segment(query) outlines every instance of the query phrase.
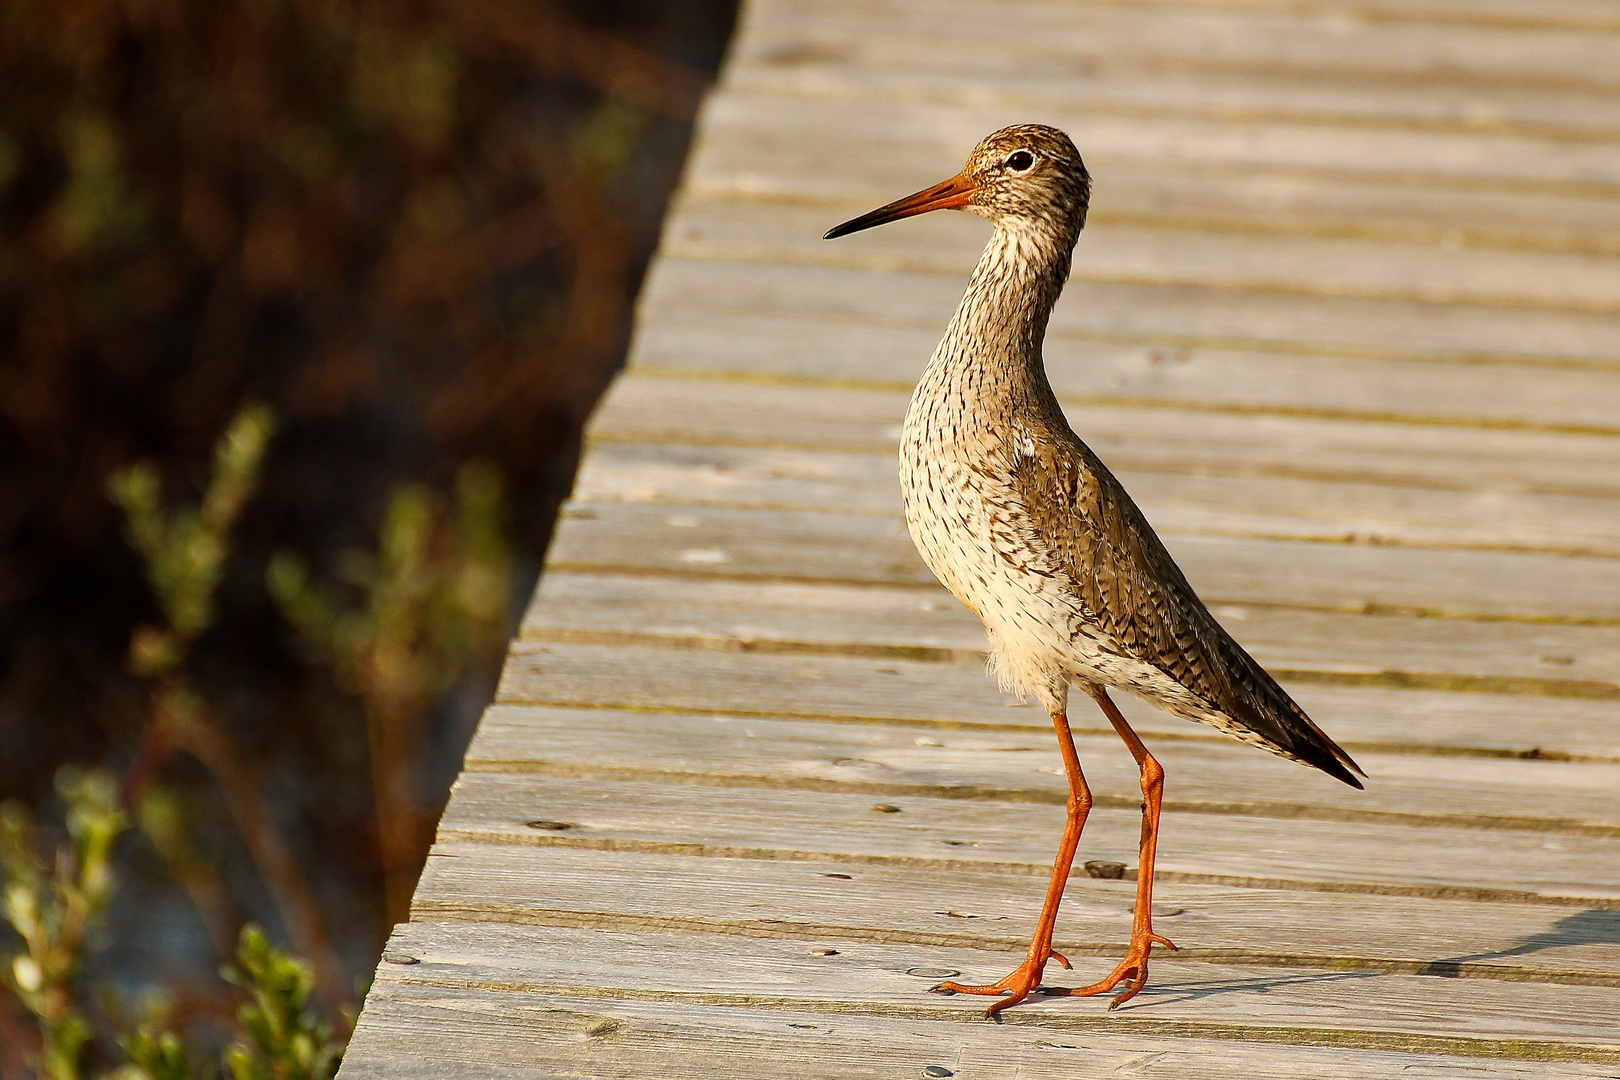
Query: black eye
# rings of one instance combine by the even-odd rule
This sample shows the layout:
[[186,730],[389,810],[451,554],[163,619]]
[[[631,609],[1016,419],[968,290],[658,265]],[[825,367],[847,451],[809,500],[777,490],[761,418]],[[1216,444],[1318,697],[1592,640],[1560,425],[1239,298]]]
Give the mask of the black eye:
[[1031,153],[1024,150],[1013,152],[1006,161],[1006,165],[1014,171],[1021,172],[1026,171],[1033,166],[1033,157]]

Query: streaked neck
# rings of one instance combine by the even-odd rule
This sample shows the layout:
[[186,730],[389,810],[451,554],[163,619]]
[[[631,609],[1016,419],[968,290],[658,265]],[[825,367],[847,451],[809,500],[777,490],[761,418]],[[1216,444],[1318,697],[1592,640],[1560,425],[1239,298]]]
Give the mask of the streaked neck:
[[1044,383],[1041,348],[1049,319],[1069,273],[1072,251],[1077,235],[1061,236],[1041,228],[999,225],[981,255],[965,293],[930,364],[931,374],[956,384],[965,379],[972,384],[1023,383],[1033,374]]

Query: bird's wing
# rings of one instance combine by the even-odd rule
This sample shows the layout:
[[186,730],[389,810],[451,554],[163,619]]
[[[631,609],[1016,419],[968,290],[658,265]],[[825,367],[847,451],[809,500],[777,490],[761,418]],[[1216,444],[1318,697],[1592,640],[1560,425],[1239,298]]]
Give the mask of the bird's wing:
[[1275,751],[1308,763],[1359,787],[1347,768],[1360,772],[1348,755],[1317,727],[1266,671],[1222,628],[1199,599],[1138,507],[1102,462],[1070,431],[1021,432],[1012,458],[1012,487],[1031,534],[1025,541],[1046,555],[1054,569],[1068,577],[1087,614],[1121,654],[1156,668]]

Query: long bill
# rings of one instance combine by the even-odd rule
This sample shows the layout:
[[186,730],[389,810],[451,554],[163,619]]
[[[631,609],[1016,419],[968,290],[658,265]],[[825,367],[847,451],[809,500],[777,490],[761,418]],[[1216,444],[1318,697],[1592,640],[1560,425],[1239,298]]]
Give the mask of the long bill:
[[838,225],[825,234],[824,239],[831,240],[893,221],[940,209],[959,209],[967,204],[978,188],[962,174]]

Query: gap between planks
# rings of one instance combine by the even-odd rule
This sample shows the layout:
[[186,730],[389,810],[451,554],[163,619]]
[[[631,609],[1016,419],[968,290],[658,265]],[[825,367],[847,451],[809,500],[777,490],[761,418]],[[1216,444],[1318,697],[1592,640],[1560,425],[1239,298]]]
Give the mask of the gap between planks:
[[[742,788],[904,798],[1062,806],[1067,796],[1051,790],[962,783],[942,784],[842,780],[624,766],[530,758],[468,757],[462,772],[623,782],[634,781],[689,787]],[[1620,840],[1620,825],[1579,819],[1523,815],[1454,814],[1373,810],[1273,801],[1231,801],[1167,799],[1162,803],[1165,813],[1192,814],[1466,830],[1490,830]],[[1140,807],[1140,798],[1093,792],[1094,808],[1132,810]]]
[[[1303,405],[1100,394],[1058,393],[1058,401],[1067,407],[1126,410],[1162,409],[1166,411],[1372,424],[1576,436],[1620,437],[1620,426],[1599,424],[1547,422],[1500,417],[1384,412]],[[741,384],[750,386],[836,390],[911,395],[915,382],[798,375],[782,372],[709,369],[642,361],[627,367],[625,376],[658,379]],[[601,441],[617,441],[608,436],[594,436]],[[1337,479],[1343,474],[1322,474]]]
[[[717,860],[701,856],[518,845],[441,840],[429,861],[412,921],[459,921],[698,932],[795,940],[838,939],[919,944],[1005,952],[1022,950],[1040,910],[1041,892],[1034,883],[1015,888],[997,873],[782,860]],[[1620,913],[1589,906],[1571,913],[1569,906],[1398,896],[1365,892],[1259,889],[1164,880],[1155,888],[1154,912],[1163,932],[1177,939],[1176,959],[1262,966],[1348,968],[1442,977],[1620,986]],[[1069,882],[1056,944],[1061,951],[1097,956],[1123,953],[1135,908],[1133,878],[1114,881],[1076,877]]]

